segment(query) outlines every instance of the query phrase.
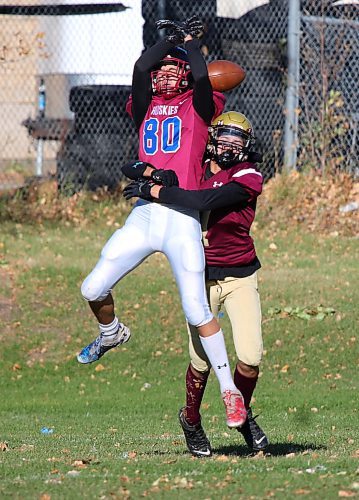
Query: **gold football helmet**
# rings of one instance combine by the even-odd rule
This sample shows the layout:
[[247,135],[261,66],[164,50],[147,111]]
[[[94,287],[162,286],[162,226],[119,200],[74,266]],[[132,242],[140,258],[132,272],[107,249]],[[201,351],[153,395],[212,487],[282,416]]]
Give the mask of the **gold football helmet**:
[[207,152],[211,158],[215,160],[218,165],[222,168],[229,168],[236,164],[247,160],[249,153],[255,142],[252,125],[244,114],[234,111],[230,111],[220,115],[214,119],[209,129],[209,139],[207,147]]

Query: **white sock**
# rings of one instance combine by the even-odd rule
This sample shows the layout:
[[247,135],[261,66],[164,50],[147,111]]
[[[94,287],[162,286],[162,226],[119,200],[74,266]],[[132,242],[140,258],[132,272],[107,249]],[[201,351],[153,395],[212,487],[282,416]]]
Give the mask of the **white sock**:
[[218,332],[211,336],[205,337],[200,336],[200,340],[219,382],[221,393],[226,390],[233,390],[239,392],[233,381],[230,368],[223,334],[221,328]]
[[109,324],[106,325],[99,323],[99,326],[102,342],[105,345],[110,345],[114,343],[117,337],[117,336],[119,329],[119,321],[117,317],[115,316],[114,321]]

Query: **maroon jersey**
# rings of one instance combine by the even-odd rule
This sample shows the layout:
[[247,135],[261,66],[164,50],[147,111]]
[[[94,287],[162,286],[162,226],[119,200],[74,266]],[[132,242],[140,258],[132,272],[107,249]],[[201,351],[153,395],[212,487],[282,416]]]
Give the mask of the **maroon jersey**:
[[252,263],[256,257],[255,247],[250,234],[250,228],[255,216],[257,196],[262,192],[263,179],[262,175],[253,163],[245,162],[219,172],[201,183],[201,189],[219,188],[219,187],[232,182],[238,183],[252,195],[245,207],[234,206],[218,208],[208,213],[204,218],[206,222],[204,229],[204,247],[207,266],[214,267],[241,267]]
[[[189,90],[169,100],[159,96],[153,97],[139,131],[139,159],[154,165],[159,169],[173,169],[178,176],[180,188],[194,190],[199,188],[202,169],[202,160],[208,137],[208,126],[195,110],[192,101],[193,90]],[[213,97],[215,108],[214,118],[222,113],[225,101],[224,95],[218,92],[213,92]],[[125,108],[132,118],[132,100],[131,95]]]

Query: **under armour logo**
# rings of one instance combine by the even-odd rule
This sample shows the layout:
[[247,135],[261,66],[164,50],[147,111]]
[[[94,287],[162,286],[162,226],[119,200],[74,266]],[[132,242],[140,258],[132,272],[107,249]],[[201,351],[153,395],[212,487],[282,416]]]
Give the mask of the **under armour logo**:
[[219,182],[215,181],[213,184],[213,187],[221,187],[223,184],[223,182]]
[[225,363],[222,365],[217,365],[217,368],[220,369],[223,367],[227,367],[227,364]]

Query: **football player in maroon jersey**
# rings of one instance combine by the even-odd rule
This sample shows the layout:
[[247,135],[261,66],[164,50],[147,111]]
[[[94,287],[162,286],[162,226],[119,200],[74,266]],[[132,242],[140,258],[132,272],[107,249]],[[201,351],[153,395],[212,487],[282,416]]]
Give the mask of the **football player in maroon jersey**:
[[[114,233],[103,249],[98,263],[82,284],[81,290],[99,323],[100,335],[78,354],[78,361],[85,364],[95,362],[109,350],[127,341],[130,336],[129,330],[115,315],[113,298],[111,292],[113,286],[151,254],[157,251],[164,253],[170,262],[179,289],[183,309],[188,323],[197,327],[200,340],[217,377],[226,411],[227,425],[232,428],[244,425],[247,416],[243,397],[233,381],[222,331],[208,304],[204,277],[205,261],[201,238],[201,232],[198,209],[185,207],[180,203],[169,208],[166,204],[155,203],[147,199],[138,202],[127,219],[125,225]],[[146,162],[154,162],[158,170],[150,169],[152,180],[159,185],[170,186],[176,182],[183,189],[198,189],[201,175],[201,163],[208,136],[208,126],[213,118],[223,112],[224,95],[213,91],[208,76],[207,67],[200,50],[198,38],[202,35],[203,27],[198,18],[193,17],[180,24],[166,20],[157,22],[158,29],[167,29],[171,32],[166,38],[144,52],[135,64],[133,73],[132,94],[127,105],[127,110],[132,117],[139,133],[139,159],[143,162],[145,175]],[[138,162],[137,171],[142,168]],[[176,46],[183,43],[185,48]]]
[[[203,175],[200,190],[184,190],[178,187],[168,187],[155,186],[150,180],[131,183],[124,191],[125,198],[150,195],[164,203],[180,203],[184,206],[200,209],[202,213],[203,240],[206,259],[206,275],[207,291],[212,311],[217,316],[223,304],[231,322],[234,343],[238,359],[234,374],[234,382],[243,395],[247,413],[247,419],[243,427],[238,428],[251,450],[257,451],[264,450],[268,445],[268,439],[256,422],[250,407],[251,398],[257,382],[263,349],[261,327],[261,310],[257,282],[257,271],[261,266],[249,231],[255,217],[256,201],[262,190],[263,178],[255,163],[262,158],[252,150],[254,142],[253,130],[249,120],[241,113],[230,111],[217,117],[212,123],[203,169]],[[200,407],[211,365],[201,345],[196,328],[189,325],[189,350],[191,359],[186,376],[186,406],[180,410],[179,417],[189,451],[196,456],[210,456],[211,446],[201,424]],[[122,169],[131,179],[131,164]]]

